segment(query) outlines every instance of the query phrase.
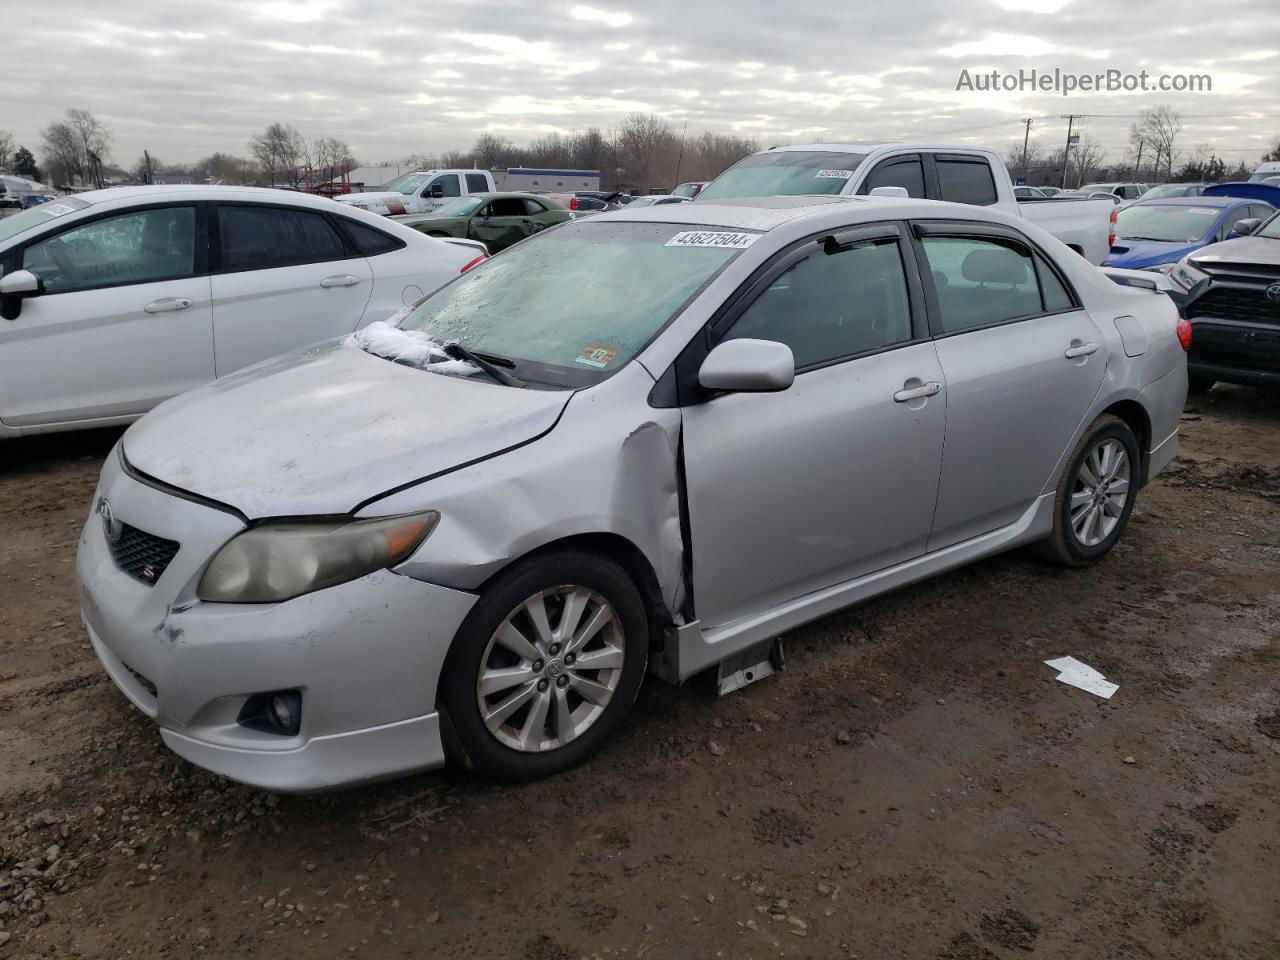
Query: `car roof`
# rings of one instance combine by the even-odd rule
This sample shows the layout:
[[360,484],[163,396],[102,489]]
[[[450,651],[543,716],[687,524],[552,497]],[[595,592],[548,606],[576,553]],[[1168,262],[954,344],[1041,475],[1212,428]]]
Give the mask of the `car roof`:
[[261,202],[289,203],[332,210],[335,202],[325,197],[292,190],[239,186],[192,184],[174,184],[113,187],[73,194],[75,198],[94,205],[111,202],[144,201],[173,197],[181,197],[191,199],[252,199]]

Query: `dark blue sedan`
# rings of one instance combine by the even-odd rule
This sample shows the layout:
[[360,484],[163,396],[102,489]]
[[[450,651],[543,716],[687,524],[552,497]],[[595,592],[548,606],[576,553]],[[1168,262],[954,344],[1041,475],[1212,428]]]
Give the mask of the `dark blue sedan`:
[[1260,199],[1231,196],[1212,196],[1207,195],[1138,201],[1118,212],[1115,241],[1105,262],[1106,266],[1167,272],[1183,257],[1209,244],[1249,233],[1276,211],[1271,204]]

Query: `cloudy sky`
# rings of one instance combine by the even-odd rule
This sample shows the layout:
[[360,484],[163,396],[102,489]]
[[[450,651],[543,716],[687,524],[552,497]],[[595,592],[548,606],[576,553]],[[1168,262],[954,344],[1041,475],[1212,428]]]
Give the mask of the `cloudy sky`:
[[[1123,153],[1129,117],[1145,106],[1167,102],[1188,116],[1180,147],[1209,144],[1227,159],[1253,161],[1280,137],[1280,30],[1261,28],[1257,1],[1119,3],[1096,0],[831,0],[813,4],[769,0],[648,0],[644,4],[601,0],[454,0],[420,3],[377,0],[137,0],[107,5],[98,0],[53,0],[29,7],[19,28],[5,30],[0,67],[0,127],[39,153],[40,129],[66,107],[88,108],[114,132],[113,160],[131,167],[144,148],[168,162],[190,161],[216,150],[245,154],[247,138],[273,120],[290,122],[307,134],[344,138],[365,163],[470,145],[478,133],[492,131],[521,143],[554,129],[608,128],[631,111],[653,111],[692,134],[706,129],[750,135],[764,143],[926,136],[1004,146],[1022,138],[1021,117],[1037,117],[1032,134],[1057,147],[1066,132],[1059,113],[1106,114],[1085,120],[1084,132],[1117,156]],[[957,92],[959,72],[1021,69],[1211,74],[1212,93],[1076,94]]]

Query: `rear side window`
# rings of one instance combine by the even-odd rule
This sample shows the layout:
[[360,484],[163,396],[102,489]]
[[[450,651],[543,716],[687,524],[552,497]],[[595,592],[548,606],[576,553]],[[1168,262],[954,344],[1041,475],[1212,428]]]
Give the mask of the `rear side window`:
[[532,199],[526,198],[524,202],[528,214],[535,216],[547,211],[547,207],[538,201]]
[[388,235],[377,229],[350,219],[342,218],[341,222],[353,244],[362,256],[369,257],[393,251],[404,246],[401,241]]
[[782,275],[744,311],[727,334],[727,338],[755,338],[786,343],[792,349],[797,369],[892,346],[912,339],[906,282],[896,240],[862,242],[828,255],[820,248]]
[[887,160],[877,165],[866,178],[858,193],[867,194],[874,188],[893,186],[905,188],[911,198],[922,198],[926,196],[924,186],[923,168],[920,160],[914,157]]
[[950,334],[1041,314],[1043,309],[1040,289],[1030,252],[1021,246],[981,238],[925,237],[922,242],[927,257],[937,296],[943,333]]
[[194,275],[196,266],[195,240],[196,216],[194,207],[171,207],[137,211],[90,222],[30,245],[22,252],[22,267],[40,276],[50,294],[119,285],[170,280]]
[[1035,255],[1035,261],[1043,298],[1043,308],[1046,313],[1060,312],[1073,309],[1077,307],[1071,295],[1059,277],[1042,257]]
[[223,271],[236,271],[277,267],[341,259],[348,256],[341,238],[323,215],[303,210],[247,206],[219,206],[218,211]]
[[941,200],[976,205],[990,205],[996,202],[996,191],[989,164],[981,160],[946,159],[938,157],[936,164]]
[[465,176],[468,193],[479,193],[488,192],[489,189],[487,181],[483,174],[466,174]]

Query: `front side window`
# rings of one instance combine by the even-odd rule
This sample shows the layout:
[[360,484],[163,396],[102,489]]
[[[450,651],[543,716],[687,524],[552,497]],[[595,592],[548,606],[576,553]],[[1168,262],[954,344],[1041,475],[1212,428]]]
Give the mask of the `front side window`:
[[922,199],[926,196],[924,186],[923,166],[917,157],[889,159],[877,165],[867,177],[859,190],[859,194],[869,194],[873,188],[893,186],[906,188],[909,197]]
[[939,320],[944,334],[956,333],[1040,314],[1044,307],[1031,253],[1020,245],[983,238],[955,237],[925,237],[922,242],[927,257],[940,312]]
[[938,157],[936,165],[941,200],[974,205],[990,205],[996,202],[996,190],[989,163],[981,160],[954,160]]
[[41,277],[49,294],[101,287],[175,279],[195,275],[195,249],[196,213],[194,207],[169,207],[136,211],[91,222],[30,245],[24,250],[22,266]]
[[490,202],[483,215],[491,217],[522,217],[527,215],[527,210],[523,198],[513,197],[496,198]]
[[341,259],[348,256],[341,239],[323,215],[305,210],[249,206],[219,206],[218,211],[223,271],[238,271],[287,266]]
[[763,152],[745,158],[724,172],[697,194],[694,202],[712,201],[738,197],[760,197],[785,195],[840,194],[856,169],[865,158],[867,154],[829,151],[776,150]]
[[443,197],[457,197],[461,195],[460,183],[458,175],[454,174],[448,174],[436,177],[424,192],[429,195],[436,186],[441,187]]
[[753,338],[783,342],[791,348],[798,369],[891,346],[911,340],[910,314],[906,283],[897,240],[888,239],[862,242],[828,254],[821,246],[782,275],[746,309],[730,330],[726,338]]
[[465,179],[466,179],[467,189],[469,193],[481,193],[489,191],[487,180],[483,174],[466,174]]
[[494,354],[517,361],[516,375],[575,385],[592,383],[624,365],[656,335],[690,299],[740,253],[755,235],[687,225],[583,220],[571,222],[507,250],[429,296],[402,322],[402,328],[423,331],[441,343],[457,341],[477,352]]

